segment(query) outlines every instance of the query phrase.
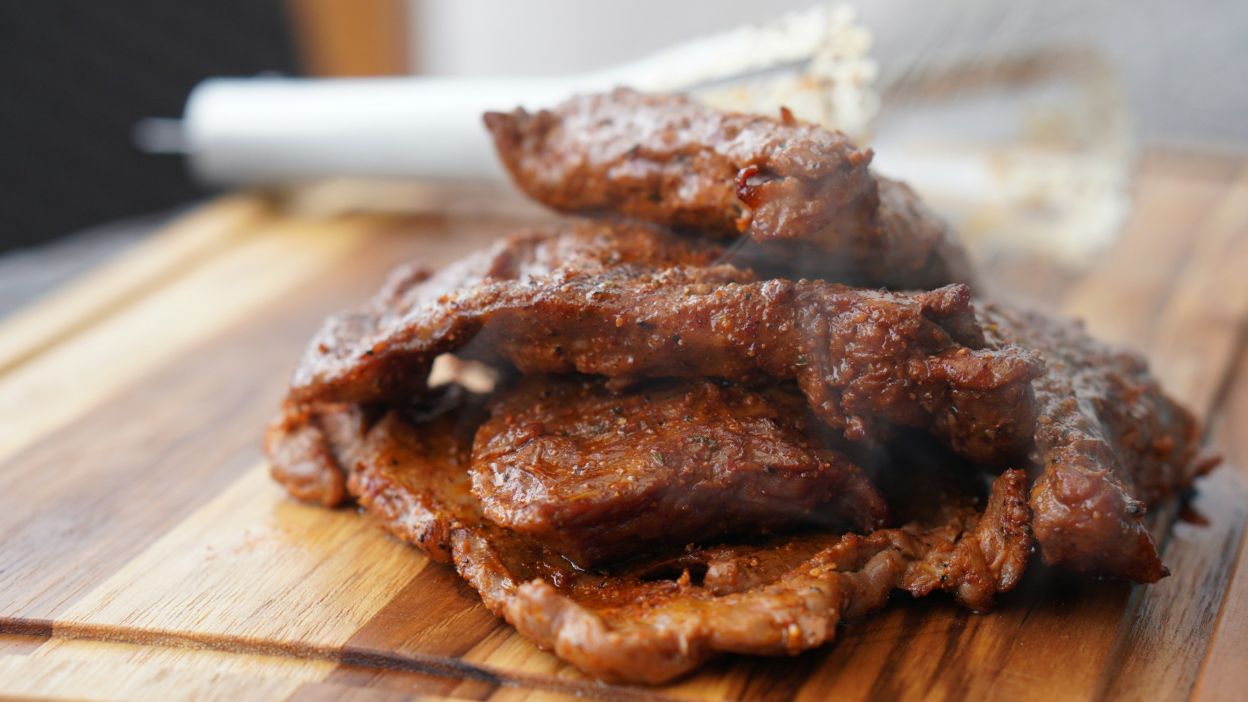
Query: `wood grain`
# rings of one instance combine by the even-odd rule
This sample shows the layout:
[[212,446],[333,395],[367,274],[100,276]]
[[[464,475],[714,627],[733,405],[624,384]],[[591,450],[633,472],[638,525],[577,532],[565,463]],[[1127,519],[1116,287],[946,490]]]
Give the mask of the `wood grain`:
[[[1248,530],[1239,534],[1239,547],[1232,565],[1232,578],[1221,601],[1214,628],[1194,691],[1193,700],[1219,700],[1236,699],[1244,694],[1245,653],[1248,649]],[[1223,469],[1229,474],[1233,473],[1241,486],[1248,483],[1248,434],[1242,429],[1248,426],[1248,347],[1240,355],[1237,372],[1227,395],[1227,404],[1217,426],[1218,445],[1224,448],[1227,464]]]
[[192,632],[219,647],[270,644],[280,647],[289,642],[310,647],[337,649],[399,589],[430,564],[423,559],[412,559],[407,549],[392,541],[372,538],[371,525],[347,511],[328,512],[282,499],[282,491],[267,477],[267,466],[258,463],[211,501],[186,516],[177,525],[59,615],[53,633],[82,624],[140,630],[158,635]]
[[[288,292],[294,284],[325,272],[336,260],[348,256],[368,229],[360,223],[345,219],[333,222],[272,221],[256,228],[246,240],[122,310],[71,338],[73,343],[61,343],[22,363],[20,371],[0,375],[0,457],[7,456],[71,419],[101,399],[134,383],[142,374],[198,342],[213,336],[257,306]],[[95,300],[90,291],[80,291],[82,297]]]
[[[1248,275],[1248,177],[1243,166],[1202,169],[1198,160],[1149,157],[1136,189],[1138,208],[1118,245],[1087,272],[1052,277],[1072,285],[1031,285],[1032,303],[1084,316],[1094,332],[1145,350],[1169,388],[1209,420],[1229,465],[1206,481],[1191,505],[1207,522],[1178,521],[1172,507],[1153,515],[1173,576],[1151,587],[1073,578],[1037,566],[992,615],[972,615],[943,598],[898,599],[886,612],[844,628],[836,644],[790,659],[726,657],[660,690],[601,685],[539,650],[491,615],[452,571],[385,537],[366,516],[295,505],[269,482],[258,453],[259,436],[303,344],[326,313],[364,298],[395,263],[417,256],[436,267],[513,225],[487,215],[299,217],[267,201],[239,198],[174,226],[169,235],[43,304],[47,317],[29,314],[0,327],[0,368],[0,475],[11,488],[0,492],[0,694],[135,699],[193,695],[221,699],[684,699],[1236,699],[1248,680],[1242,651],[1248,643],[1247,445],[1239,429],[1248,425]],[[1010,281],[1005,267],[987,272],[998,288]]]
[[[1191,662],[1202,660],[1222,598],[1192,597],[1192,593],[1224,593],[1228,587],[1248,515],[1248,491],[1236,470],[1224,468],[1204,482],[1191,508],[1205,517],[1209,525],[1196,525],[1180,521],[1164,532],[1164,556],[1175,574],[1155,587],[1139,588],[1133,603],[1139,615],[1129,621],[1117,654],[1116,674],[1108,683],[1113,696],[1126,699],[1144,696],[1155,690],[1191,690],[1200,667]],[[1244,345],[1242,320],[1248,318],[1248,280],[1235,256],[1248,261],[1248,173],[1241,173],[1207,216],[1197,221],[1191,252],[1176,277],[1146,345],[1156,371],[1170,392],[1208,422],[1215,414]]]
[[334,664],[322,661],[310,661],[283,656],[240,656],[221,651],[181,649],[90,641],[53,640],[24,655],[0,655],[0,679],[4,680],[3,694],[62,698],[125,700],[166,698],[175,691],[209,691],[219,699],[280,699],[293,693],[305,682],[321,679]]
[[241,238],[252,235],[269,205],[263,198],[235,196],[222,199],[195,211],[117,260],[100,267],[72,284],[21,310],[5,321],[5,333],[0,338],[0,375],[118,310],[132,304],[144,295],[155,291],[213,255],[227,249]]

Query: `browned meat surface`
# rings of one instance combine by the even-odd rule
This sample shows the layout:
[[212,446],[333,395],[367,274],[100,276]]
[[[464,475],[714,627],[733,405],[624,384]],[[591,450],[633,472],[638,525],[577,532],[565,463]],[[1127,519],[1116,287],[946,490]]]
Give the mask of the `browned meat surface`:
[[[1033,548],[1025,475],[1020,471],[1008,471],[995,483],[982,514],[973,507],[967,493],[945,493],[938,504],[928,504],[925,518],[912,521],[906,528],[884,530],[868,536],[867,541],[884,540],[910,557],[898,587],[917,597],[939,590],[950,592],[965,606],[981,612],[991,607],[996,594],[1010,590],[1020,581]],[[665,576],[673,580],[685,571],[701,575],[701,587],[716,595],[742,592],[776,580],[795,565],[808,561],[821,551],[845,541],[846,535],[826,532],[776,538],[762,545],[720,545],[698,549],[667,558],[649,558],[620,571],[616,574],[651,581]],[[912,500],[931,499],[931,483],[922,481],[910,488]],[[949,476],[942,476],[938,489],[950,490]]]
[[679,96],[646,95],[622,88],[611,93],[573,98],[553,110],[488,113],[485,118],[502,160],[519,187],[539,202],[566,212],[620,214],[717,237],[745,235],[773,249],[777,241],[810,243],[823,255],[804,259],[816,277],[902,288],[930,288],[954,282],[970,282],[970,269],[964,253],[938,218],[921,206],[908,186],[870,174],[871,151],[856,149],[844,135],[794,120],[786,113],[776,118],[716,111]]
[[[785,236],[784,229],[800,228],[808,234],[838,222],[853,228],[876,208],[877,193],[869,168],[872,152],[857,149],[844,135],[815,126],[756,115],[726,113],[701,106],[685,97],[641,94],[626,88],[609,93],[576,97],[551,110],[485,114],[501,158],[522,190],[538,201],[565,212],[617,212],[640,219],[725,237],[756,231],[763,238]],[[738,194],[744,188],[760,205],[750,208]],[[752,167],[753,183],[746,183],[741,170]]]
[[[463,286],[479,285],[494,277],[518,282],[572,265],[589,272],[611,266],[640,265],[663,267],[681,264],[708,265],[722,255],[722,249],[708,242],[680,240],[646,225],[612,224],[574,221],[552,229],[524,231],[511,236],[434,274],[417,265],[400,265],[363,309],[335,317],[335,330],[344,336],[373,334],[379,326],[400,323],[402,311],[436,303]],[[270,460],[272,476],[295,498],[335,506],[345,499],[346,472],[354,458],[350,456],[368,423],[356,404],[348,403],[289,403],[266,431],[264,450]],[[424,382],[422,377],[411,379],[418,384]],[[619,241],[628,241],[628,247],[619,246]]]
[[491,418],[478,429],[472,457],[473,491],[490,521],[543,542],[582,567],[730,535],[768,533],[802,526],[845,527],[868,531],[885,525],[886,505],[860,469],[841,454],[828,449],[796,386],[754,391],[707,381],[659,382],[617,393],[607,389],[602,381],[577,377],[528,376],[491,401]]
[[327,507],[338,506],[346,496],[346,475],[359,456],[360,445],[372,418],[368,412],[356,405],[334,404],[320,406],[314,410],[292,410],[276,417],[265,432],[264,451],[269,460],[271,475],[294,497],[303,501],[318,502]]
[[1044,355],[1047,370],[1034,383],[1039,412],[1033,462],[1036,478],[1031,497],[1035,533],[1046,562],[1074,570],[1153,582],[1167,575],[1144,521],[1146,506],[1190,485],[1193,479],[1217,463],[1198,454],[1199,436],[1195,418],[1163,394],[1141,357],[1109,348],[1088,336],[1079,324],[987,304],[980,312],[980,320],[991,345],[1021,344]]
[[[455,302],[458,297],[491,289],[490,285],[499,281],[524,283],[536,277],[549,277],[569,270],[589,274],[612,268],[655,270],[678,266],[709,266],[723,257],[723,248],[711,242],[680,239],[648,225],[574,220],[557,225],[520,231],[441,269],[435,273],[415,264],[401,265],[393,271],[378,293],[361,309],[333,316],[321,335],[333,334],[327,342],[353,340],[361,342],[402,325],[406,319]],[[420,384],[424,378],[413,378]]]
[[384,416],[369,433],[360,450],[360,457],[347,483],[351,495],[390,532],[400,539],[419,547],[436,560],[450,562],[451,531],[458,526],[481,527],[480,508],[471,493],[468,473],[473,435],[483,415],[479,400],[454,386],[443,390],[420,411],[392,411]]
[[[966,257],[909,188],[870,172],[871,152],[782,112],[780,119],[716,112],[685,99],[619,92],[573,99],[551,111],[487,115],[499,152],[520,188],[554,209],[598,216],[518,233],[438,271],[401,266],[368,304],[329,319],[305,352],[282,411],[264,437],[274,477],[295,497],[332,506],[353,498],[389,532],[456,568],[488,608],[542,647],[596,677],[655,683],[680,675],[719,653],[792,655],[831,642],[839,624],[882,607],[895,589],[920,597],[939,590],[979,612],[1019,582],[1036,542],[1048,562],[1072,570],[1152,582],[1167,574],[1143,520],[1146,507],[1183,489],[1217,462],[1199,453],[1199,430],[1192,416],[1164,395],[1140,358],[1097,344],[1080,326],[989,304],[972,306]],[[431,374],[435,358],[489,364],[493,390],[474,395]]]
[[[1033,438],[1033,412],[1030,381],[1042,368],[1034,356],[1016,347],[984,348],[965,285],[918,293],[896,293],[852,288],[817,281],[755,280],[751,272],[730,266],[680,265],[658,268],[635,261],[675,258],[647,237],[644,255],[632,253],[635,232],[614,232],[619,263],[575,263],[520,280],[505,274],[466,278],[463,286],[448,286],[445,274],[411,286],[396,303],[390,291],[361,311],[332,317],[313,341],[296,374],[290,397],[295,403],[395,401],[420,393],[434,358],[448,351],[492,362],[508,361],[524,372],[600,374],[618,380],[658,377],[795,380],[820,418],[855,442],[879,437],[891,426],[915,427],[934,433],[961,455],[997,469],[1026,454]],[[490,255],[506,259],[514,270],[518,256],[495,251]]]
[[686,672],[717,652],[792,654],[827,643],[834,637],[836,625],[882,606],[893,589],[904,589],[917,596],[943,589],[977,610],[989,607],[993,595],[1014,587],[1031,550],[1023,474],[1009,470],[997,479],[984,512],[949,504],[942,521],[870,533],[784,538],[769,546],[714,547],[652,564],[634,563],[617,575],[575,572],[555,554],[485,520],[474,505],[465,468],[470,424],[449,411],[416,424],[392,412],[373,428],[351,485],[361,503],[392,532],[443,560],[449,556],[460,573],[481,595],[484,603],[534,641],[591,674],[618,680],[661,682]]
[[[898,546],[912,555],[900,587],[917,597],[939,590],[951,593],[964,606],[982,612],[990,608],[997,594],[1011,590],[1021,579],[1033,549],[1032,514],[1027,502],[1027,478],[1022,470],[1008,470],[995,479],[984,511],[978,514],[955,501],[943,503],[939,527],[927,529],[909,548]],[[889,538],[896,544],[909,537],[909,530],[894,530]]]

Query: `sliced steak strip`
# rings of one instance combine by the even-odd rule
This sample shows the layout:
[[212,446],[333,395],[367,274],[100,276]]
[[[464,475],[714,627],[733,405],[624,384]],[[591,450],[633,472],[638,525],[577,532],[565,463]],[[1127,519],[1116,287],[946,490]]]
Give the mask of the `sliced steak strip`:
[[[312,343],[295,375],[290,396],[292,403],[401,401],[422,394],[429,369],[436,356],[450,352],[493,363],[510,363],[524,372],[597,374],[624,381],[658,377],[705,378],[749,382],[765,378],[796,381],[819,417],[854,442],[878,438],[894,425],[926,430],[975,463],[999,469],[1026,455],[1032,442],[1034,413],[1030,382],[1042,369],[1036,357],[1017,347],[984,348],[966,286],[955,285],[923,293],[893,293],[853,288],[818,281],[756,280],[752,272],[725,265],[667,264],[657,268],[639,259],[696,257],[702,254],[668,254],[647,234],[644,256],[630,254],[636,234],[621,234],[617,242],[621,263],[572,263],[541,275],[465,277],[465,285],[449,290],[444,275],[410,286],[396,305],[390,291],[360,311],[331,317]],[[497,251],[492,256],[507,258],[514,269],[516,257]]]
[[[1024,474],[1009,470],[997,479],[988,507],[982,515],[969,508],[953,510],[945,524],[882,530],[866,536],[849,534],[790,549],[784,541],[770,547],[749,547],[736,554],[731,546],[718,549],[703,566],[712,584],[694,582],[690,569],[674,580],[653,580],[606,576],[581,576],[560,587],[546,580],[517,578],[505,551],[496,548],[486,536],[466,530],[455,534],[455,559],[461,575],[480,592],[484,603],[533,640],[590,674],[609,679],[657,683],[679,676],[718,652],[789,656],[831,642],[837,626],[883,606],[894,589],[904,589],[919,597],[939,589],[953,593],[965,604],[980,610],[990,605],[992,595],[1015,586],[1031,551]],[[727,562],[751,572],[747,576],[735,575],[729,587],[724,573]]]
[[[856,534],[796,537],[761,546],[718,547],[686,555],[675,579],[655,578],[655,570],[672,562],[634,563],[616,576],[579,572],[546,548],[485,520],[472,499],[464,464],[468,443],[462,420],[449,413],[416,424],[393,412],[370,431],[365,453],[351,484],[361,503],[393,533],[443,559],[450,558],[461,575],[481,594],[484,603],[536,643],[592,675],[610,679],[655,683],[681,675],[720,651],[784,656],[822,645],[833,639],[837,624],[881,607],[895,588],[922,595],[938,589],[953,593],[965,604],[980,610],[990,605],[992,595],[1013,588],[1031,550],[1023,473],[1009,470],[998,478],[983,514],[968,506],[946,505],[943,522],[877,531],[863,537]],[[710,581],[695,582],[694,571],[705,572]]]
[[978,314],[990,344],[1002,348],[1018,344],[1042,354],[1047,370],[1034,382],[1039,411],[1032,465],[1036,479],[1031,495],[1035,531],[1045,562],[1078,571],[1153,583],[1167,574],[1144,520],[1146,506],[1189,486],[1195,477],[1211,469],[1217,461],[1199,453],[1199,432],[1195,418],[1163,393],[1141,357],[1107,347],[1088,336],[1080,324],[989,304]]
[[490,521],[547,544],[582,567],[690,543],[700,543],[731,535],[756,535],[802,527],[844,527],[867,531],[884,526],[887,507],[862,471],[845,456],[826,447],[825,432],[794,385],[758,391],[709,381],[656,382],[614,393],[602,381],[575,376],[527,376],[490,402],[491,418],[477,431],[472,462],[473,491]]
[[326,507],[335,507],[345,500],[347,474],[355,464],[366,432],[375,414],[356,405],[336,403],[305,410],[294,409],[284,412],[272,421],[265,433],[263,451],[269,460],[271,476],[298,500],[319,503]]
[[484,417],[482,398],[452,384],[441,389],[420,407],[389,412],[376,423],[361,446],[360,458],[347,483],[349,493],[395,537],[419,547],[436,560],[451,562],[451,531],[459,527],[486,528],[468,476],[473,436]]
[[777,118],[717,111],[678,95],[647,95],[622,88],[611,93],[576,97],[551,110],[485,114],[500,157],[519,187],[538,202],[564,212],[620,214],[718,238],[748,237],[782,256],[789,243],[811,244],[819,255],[804,260],[821,278],[902,288],[929,288],[956,282],[970,283],[970,268],[964,253],[939,219],[922,207],[908,187],[870,173],[871,150],[857,148],[842,134],[793,120],[785,111]]

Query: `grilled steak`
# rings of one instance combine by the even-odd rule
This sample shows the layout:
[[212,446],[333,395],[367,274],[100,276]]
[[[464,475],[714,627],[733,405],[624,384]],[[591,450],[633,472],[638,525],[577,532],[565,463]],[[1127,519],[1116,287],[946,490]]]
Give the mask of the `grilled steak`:
[[816,277],[861,284],[908,288],[928,288],[971,279],[966,256],[940,220],[920,205],[909,187],[873,175],[869,169],[872,153],[855,148],[844,135],[794,120],[785,112],[778,118],[722,112],[701,106],[686,97],[646,95],[622,88],[611,93],[573,98],[551,111],[490,113],[484,117],[500,156],[518,186],[537,201],[564,212],[621,214],[713,237],[746,236],[763,245],[769,255],[784,257],[785,245],[797,242],[812,244],[823,256],[787,260],[809,263]]
[[[631,262],[632,234],[625,232],[616,240],[622,263],[566,266],[526,278],[486,275],[448,293],[444,274],[409,287],[396,305],[390,291],[360,311],[332,317],[311,344],[295,377],[290,396],[295,403],[400,401],[421,392],[431,364],[439,354],[451,352],[496,363],[509,362],[524,372],[599,374],[622,380],[656,377],[795,380],[818,416],[853,442],[877,438],[894,425],[926,429],[975,462],[998,469],[1027,453],[1034,429],[1030,382],[1042,369],[1036,357],[1016,347],[984,348],[965,286],[950,286],[929,292],[905,294],[853,288],[818,281],[756,280],[752,272],[725,265],[679,265],[661,268]],[[517,255],[492,252],[515,268]],[[659,256],[648,238],[646,257]]]
[[1152,583],[1167,574],[1143,518],[1147,505],[1188,486],[1196,476],[1211,469],[1216,462],[1198,453],[1199,435],[1194,417],[1163,394],[1140,357],[1109,348],[1088,336],[1079,324],[989,304],[978,313],[990,344],[1001,346],[1021,344],[1042,354],[1047,365],[1044,374],[1034,381],[1040,412],[1033,461],[1036,479],[1031,496],[1035,530],[1045,561],[1074,570]]
[[[853,534],[781,538],[770,544],[716,547],[687,553],[678,559],[679,573],[667,573],[673,560],[635,561],[618,573],[579,572],[546,546],[487,521],[472,497],[466,468],[471,424],[451,406],[438,415],[410,419],[394,411],[372,428],[350,485],[357,498],[388,530],[442,560],[450,558],[459,572],[481,595],[484,603],[534,641],[591,674],[619,680],[661,682],[689,670],[717,652],[791,654],[822,645],[834,638],[836,625],[882,606],[895,588],[920,596],[940,589],[952,593],[965,605],[978,609],[989,607],[993,595],[1014,587],[1031,550],[1023,474],[1010,470],[997,479],[985,511],[950,503],[939,522],[878,530],[865,536]],[[475,414],[471,404],[458,412]]]
[[491,401],[491,418],[478,430],[472,456],[473,491],[490,521],[544,542],[582,567],[730,535],[767,533],[801,526],[844,527],[868,531],[885,525],[886,505],[859,468],[842,455],[827,447],[795,386],[756,391],[705,381],[659,382],[616,393],[593,379],[529,376]]
[[[1186,488],[1217,462],[1200,453],[1194,418],[1162,393],[1141,359],[1099,345],[1074,324],[972,300],[965,255],[909,188],[871,173],[871,152],[783,112],[779,119],[717,112],[682,98],[621,91],[571,100],[551,111],[487,115],[501,156],[520,187],[554,209],[597,216],[520,232],[438,271],[402,265],[368,304],[329,319],[307,350],[264,445],[275,477],[294,497],[331,506],[353,498],[388,531],[457,569],[489,608],[541,646],[598,678],[655,683],[680,675],[718,653],[794,654],[833,640],[837,624],[881,607],[895,589],[920,597],[939,590],[978,611],[1019,582],[1036,540],[1047,562],[1078,571],[1153,582],[1167,574],[1143,520],[1146,506]],[[500,379],[486,396],[430,378],[436,358],[489,363]]]
[[304,409],[292,408],[276,417],[265,432],[264,451],[269,460],[271,476],[295,498],[329,507],[338,506],[346,497],[347,473],[356,462],[364,435],[375,416],[360,406],[340,403]]
[[[726,593],[720,581],[720,593],[694,581],[688,569],[673,581],[607,576],[580,576],[559,587],[544,579],[518,577],[504,550],[495,548],[487,536],[465,531],[456,536],[456,565],[463,577],[479,591],[485,604],[530,638],[591,674],[608,679],[661,682],[691,669],[718,652],[789,656],[832,641],[838,624],[853,620],[883,606],[894,589],[904,589],[919,597],[939,589],[958,594],[965,604],[981,609],[991,603],[991,593],[1007,591],[1016,585],[1031,551],[1023,473],[1009,470],[997,479],[990,502],[982,514],[969,507],[952,511],[946,522],[828,538],[811,556],[781,543],[765,552],[775,557],[763,559],[769,569]],[[706,559],[705,570],[729,562],[749,564],[758,561],[759,548],[750,546],[739,557],[722,548]]]

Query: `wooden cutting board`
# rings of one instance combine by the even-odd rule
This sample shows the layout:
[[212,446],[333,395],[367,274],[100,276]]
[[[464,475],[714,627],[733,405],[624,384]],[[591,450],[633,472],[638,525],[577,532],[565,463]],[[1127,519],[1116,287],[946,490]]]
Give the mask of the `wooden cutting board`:
[[258,449],[261,431],[307,338],[326,314],[364,299],[392,265],[413,257],[440,264],[515,226],[514,221],[471,215],[308,217],[258,195],[239,195],[206,205],[128,255],[0,325],[0,694],[131,699],[196,696],[221,699],[523,699],[574,695],[612,699],[887,699],[901,697],[1020,699],[1242,699],[1248,686],[1248,488],[1248,348],[1248,161],[1161,152],[1146,157],[1136,182],[1136,209],[1119,244],[1084,274],[1060,273],[1035,262],[999,260],[988,265],[989,278],[1002,293],[1083,316],[1098,335],[1144,349],[1170,390],[1198,411],[1228,462],[1202,485],[1183,521],[1171,507],[1153,514],[1172,576],[1152,587],[1064,577],[1039,568],[990,615],[973,615],[940,596],[917,601],[898,595],[886,612],[845,628],[834,645],[791,659],[727,657],[668,687],[650,689],[598,685],[533,646],[491,615],[449,569],[384,536],[366,516],[293,504],[269,479]]

